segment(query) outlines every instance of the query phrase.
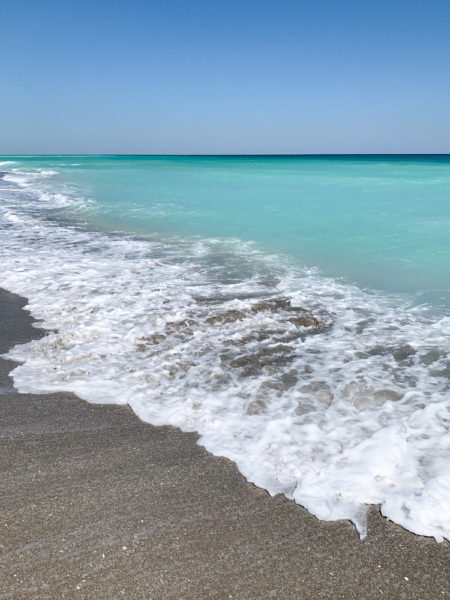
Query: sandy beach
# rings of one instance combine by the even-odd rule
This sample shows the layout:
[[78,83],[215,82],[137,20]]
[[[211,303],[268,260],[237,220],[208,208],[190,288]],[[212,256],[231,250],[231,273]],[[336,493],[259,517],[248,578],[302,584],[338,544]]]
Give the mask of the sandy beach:
[[[450,598],[450,544],[419,537],[382,518],[375,506],[370,512],[368,537],[362,542],[350,522],[320,522],[301,507],[280,496],[274,497],[246,482],[230,461],[214,457],[196,444],[196,436],[170,427],[153,427],[139,421],[129,409],[110,405],[91,405],[69,394],[35,395],[16,393],[8,374],[15,364],[2,359],[0,366],[1,416],[1,573],[0,598],[24,599],[57,598],[116,599],[249,599],[364,599],[375,598],[431,600]],[[22,343],[42,335],[23,308],[25,300],[2,290],[0,294],[0,349],[3,354],[16,343]]]

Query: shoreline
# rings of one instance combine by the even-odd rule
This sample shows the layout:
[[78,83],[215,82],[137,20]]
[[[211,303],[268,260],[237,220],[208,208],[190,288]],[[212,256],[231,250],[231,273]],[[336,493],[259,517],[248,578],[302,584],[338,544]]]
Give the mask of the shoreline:
[[[198,436],[168,426],[156,427],[140,421],[131,410],[122,406],[89,404],[68,393],[41,395],[16,393],[8,374],[15,363],[1,358],[0,373],[2,468],[0,598],[92,598],[213,599],[231,598],[257,600],[264,598],[329,599],[404,598],[422,600],[450,597],[450,578],[448,571],[450,543],[414,535],[383,518],[375,506],[369,511],[367,539],[361,541],[353,525],[348,521],[323,522],[281,495],[273,496],[247,482],[230,460],[213,456],[196,443]],[[0,354],[12,346],[43,336],[43,332],[31,326],[34,320],[23,308],[26,300],[0,289]]]

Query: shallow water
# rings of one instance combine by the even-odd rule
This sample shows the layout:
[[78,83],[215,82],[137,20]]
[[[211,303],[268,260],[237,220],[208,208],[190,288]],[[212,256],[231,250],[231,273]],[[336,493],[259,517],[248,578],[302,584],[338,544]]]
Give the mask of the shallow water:
[[8,355],[25,363],[13,372],[20,391],[72,390],[90,402],[128,403],[143,420],[199,432],[206,449],[234,460],[246,478],[273,493],[284,492],[322,519],[349,518],[365,534],[365,504],[378,503],[386,516],[416,533],[450,539],[449,392],[450,377],[449,252],[448,238],[450,161],[447,157],[206,158],[184,157],[12,157],[4,159],[0,196],[2,286],[29,297],[31,312],[52,332],[43,339],[13,349]]

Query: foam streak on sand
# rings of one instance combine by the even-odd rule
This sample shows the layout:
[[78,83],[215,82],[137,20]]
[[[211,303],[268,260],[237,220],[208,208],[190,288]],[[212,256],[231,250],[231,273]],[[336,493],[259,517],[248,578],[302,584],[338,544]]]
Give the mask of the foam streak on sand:
[[71,196],[38,184],[51,178],[53,173],[36,171],[30,174],[16,171],[3,178],[6,188],[1,190],[1,286],[28,297],[30,311],[51,332],[44,338],[13,349],[8,356],[24,363],[13,371],[15,384],[22,392],[72,391],[90,402],[127,403],[143,420],[156,424],[169,424],[200,433],[200,443],[213,453],[233,459],[247,479],[273,493],[283,492],[323,520],[352,519],[361,535],[365,535],[365,504],[381,504],[382,514],[418,534],[450,539],[449,392],[449,318],[437,319],[399,299],[367,292],[294,265],[283,257],[263,255],[250,244],[238,240],[135,238],[124,235],[97,233],[61,223],[55,211],[71,204]]

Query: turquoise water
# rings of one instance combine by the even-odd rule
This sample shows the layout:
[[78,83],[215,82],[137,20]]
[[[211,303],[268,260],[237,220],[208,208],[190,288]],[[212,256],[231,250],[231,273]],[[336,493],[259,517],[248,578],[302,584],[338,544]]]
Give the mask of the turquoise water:
[[283,252],[311,267],[317,267],[326,275],[341,276],[362,286],[398,292],[421,292],[437,301],[450,298],[450,156],[360,156],[218,157],[106,156],[72,157],[51,157],[9,158],[25,168],[58,169],[60,181],[77,188],[80,194],[93,200],[85,216],[98,222],[104,227],[147,233],[211,236],[255,241],[268,252]]
[[22,392],[45,393],[66,389],[91,402],[128,404],[142,420],[158,425],[168,424],[199,433],[199,442],[211,452],[232,459],[247,479],[273,494],[284,493],[321,519],[351,519],[363,537],[367,504],[379,504],[383,515],[416,533],[450,540],[450,207],[450,156],[180,157],[54,156],[50,157],[5,157],[0,162],[0,286],[27,297],[29,310],[49,332],[42,339],[14,348],[8,355],[21,363],[13,372],[14,383]]

